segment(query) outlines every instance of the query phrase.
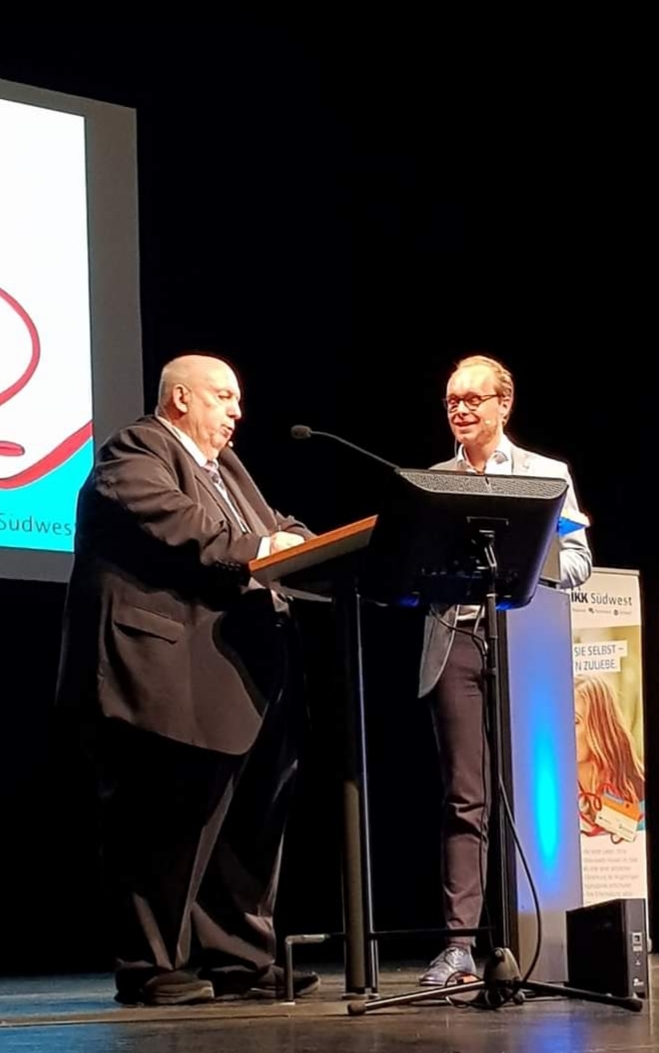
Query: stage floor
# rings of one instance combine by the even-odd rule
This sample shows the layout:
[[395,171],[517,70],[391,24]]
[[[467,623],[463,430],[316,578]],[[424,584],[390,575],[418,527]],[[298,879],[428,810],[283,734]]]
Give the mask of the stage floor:
[[[520,1006],[510,1004],[495,1011],[426,1002],[380,1010],[358,1017],[348,1016],[341,967],[321,966],[322,986],[318,992],[294,1004],[242,1002],[178,1008],[120,1007],[113,999],[113,979],[108,975],[0,978],[0,1053],[167,1053],[337,1053],[344,1050],[360,1053],[387,1053],[404,1049],[432,1049],[433,1053],[644,1053],[659,1047],[659,1027],[654,1020],[653,1007],[659,995],[659,959],[650,958],[651,994],[639,1014],[620,1008],[565,998],[532,998]],[[387,997],[421,989],[415,983],[423,963],[383,963],[380,996]]]

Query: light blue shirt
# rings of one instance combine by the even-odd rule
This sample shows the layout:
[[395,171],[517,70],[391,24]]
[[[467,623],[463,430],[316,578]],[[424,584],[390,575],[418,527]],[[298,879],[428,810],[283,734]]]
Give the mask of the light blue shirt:
[[[512,444],[506,435],[502,434],[501,438],[495,449],[486,462],[484,470],[484,474],[512,474]],[[456,456],[458,471],[476,472],[475,468],[470,463],[463,445],[460,445]]]
[[[484,474],[512,474],[512,443],[503,433],[496,448],[487,460],[484,470]],[[459,622],[467,621],[472,622],[478,620],[483,608],[476,605],[459,605],[457,618]],[[467,472],[476,473],[476,469],[471,465],[463,445],[461,443],[456,456],[458,470]]]

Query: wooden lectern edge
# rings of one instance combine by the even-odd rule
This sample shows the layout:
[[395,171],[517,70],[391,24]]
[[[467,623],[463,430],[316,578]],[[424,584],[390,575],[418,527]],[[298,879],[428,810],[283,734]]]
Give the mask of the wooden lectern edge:
[[373,528],[378,517],[374,515],[363,519],[344,525],[305,541],[300,545],[292,547],[263,558],[250,561],[248,565],[251,574],[274,567],[284,562],[294,554],[300,554],[320,549],[331,543],[345,539]]

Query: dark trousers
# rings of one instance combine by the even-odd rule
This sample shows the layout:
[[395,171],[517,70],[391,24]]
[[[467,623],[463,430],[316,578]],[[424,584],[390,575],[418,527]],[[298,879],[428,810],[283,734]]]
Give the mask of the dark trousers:
[[[438,683],[429,697],[440,757],[443,786],[442,831],[442,891],[444,923],[447,928],[475,928],[479,925],[483,902],[487,866],[488,828],[490,805],[490,759],[485,730],[485,686],[481,649],[471,636],[456,630],[446,665]],[[468,946],[473,944],[474,937],[457,937],[450,942]]]
[[294,781],[303,720],[299,691],[292,689],[269,705],[258,738],[246,757],[236,757],[183,744],[138,730],[120,721],[108,721],[102,732],[102,769],[101,792],[103,846],[117,970],[222,967],[263,968],[275,958],[274,910],[284,835]]

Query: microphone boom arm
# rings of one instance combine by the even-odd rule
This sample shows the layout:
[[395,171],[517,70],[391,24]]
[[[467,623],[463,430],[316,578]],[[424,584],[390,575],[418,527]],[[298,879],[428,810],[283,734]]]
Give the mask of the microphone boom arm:
[[291,437],[295,439],[306,439],[316,436],[325,437],[336,441],[365,456],[375,460],[387,467],[396,470],[399,466],[341,437],[334,434],[321,431],[317,431],[303,425],[296,425],[291,428]]

